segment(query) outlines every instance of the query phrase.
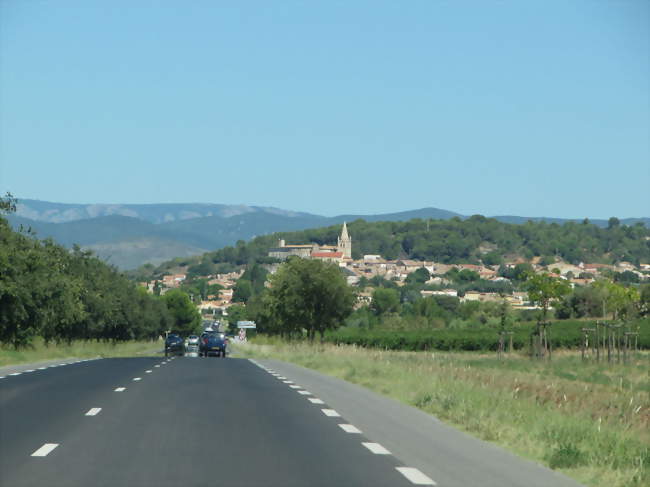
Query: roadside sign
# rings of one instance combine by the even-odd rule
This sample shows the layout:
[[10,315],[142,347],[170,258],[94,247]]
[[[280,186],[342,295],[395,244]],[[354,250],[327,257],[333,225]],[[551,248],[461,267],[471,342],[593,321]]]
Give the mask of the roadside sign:
[[247,329],[245,328],[254,329],[256,328],[256,323],[253,321],[238,321],[237,324],[237,328],[242,328]]

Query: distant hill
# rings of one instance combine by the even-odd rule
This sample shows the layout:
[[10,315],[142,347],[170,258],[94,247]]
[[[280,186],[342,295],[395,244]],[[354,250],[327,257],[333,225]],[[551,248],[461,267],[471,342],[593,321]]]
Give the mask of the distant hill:
[[[350,214],[329,217],[269,207],[213,204],[194,204],[98,205],[66,204],[32,200],[20,200],[16,213],[8,217],[14,228],[31,227],[39,238],[51,238],[69,247],[75,244],[94,250],[100,257],[123,269],[135,268],[144,263],[158,264],[171,258],[189,256],[235,244],[239,240],[247,241],[261,235],[323,227],[361,219],[368,222],[389,221],[405,221],[416,219],[447,220],[455,217],[466,219],[463,215],[442,209],[428,208],[387,214],[361,215]],[[508,223],[524,223],[529,220],[563,223],[571,220],[509,216],[497,216],[497,220]],[[621,219],[621,223],[630,225],[640,221],[650,227],[650,218]],[[607,220],[594,220],[590,222],[603,227],[607,226]]]

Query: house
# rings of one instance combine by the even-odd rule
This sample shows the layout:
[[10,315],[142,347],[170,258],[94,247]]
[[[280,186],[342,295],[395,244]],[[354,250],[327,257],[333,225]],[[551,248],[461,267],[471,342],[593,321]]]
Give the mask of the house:
[[276,248],[269,249],[268,256],[278,259],[283,261],[292,256],[304,258],[313,258],[324,259],[317,254],[331,253],[334,254],[342,253],[340,259],[352,260],[351,253],[352,239],[348,233],[347,226],[344,221],[341,234],[338,238],[337,246],[325,245],[320,245],[315,243],[300,245],[287,245],[284,239],[280,239]]

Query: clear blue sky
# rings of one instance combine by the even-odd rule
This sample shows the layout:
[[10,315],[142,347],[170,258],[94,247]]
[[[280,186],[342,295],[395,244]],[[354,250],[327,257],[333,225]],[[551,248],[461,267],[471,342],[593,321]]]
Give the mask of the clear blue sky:
[[266,205],[324,214],[389,212],[432,206],[467,214],[575,217],[650,216],[650,1],[635,1],[355,1],[256,1],[4,0],[0,2],[0,189],[21,197],[73,203],[201,202]]

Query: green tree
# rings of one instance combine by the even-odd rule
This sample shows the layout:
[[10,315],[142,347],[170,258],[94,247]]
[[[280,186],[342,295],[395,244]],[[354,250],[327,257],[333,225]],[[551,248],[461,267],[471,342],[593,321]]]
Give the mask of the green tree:
[[390,288],[378,288],[373,291],[370,307],[373,312],[378,316],[384,315],[388,313],[395,313],[399,312],[400,306],[400,295],[397,290]]
[[200,314],[186,293],[178,289],[174,289],[167,292],[163,297],[172,318],[172,331],[184,336],[194,333],[198,331],[201,323],[201,318]]
[[253,287],[252,283],[248,280],[240,278],[236,283],[234,287],[233,294],[232,302],[241,302],[246,303],[253,295]]
[[282,265],[270,279],[270,289],[266,292],[265,304],[268,322],[263,325],[265,329],[289,334],[305,329],[311,341],[318,332],[322,338],[325,331],[339,327],[352,311],[353,304],[355,299],[353,291],[336,265],[315,260],[292,258]]
[[541,274],[530,274],[526,282],[526,287],[530,301],[542,307],[542,313],[541,320],[538,320],[536,329],[533,337],[536,354],[540,357],[548,353],[550,359],[551,349],[547,329],[548,324],[547,315],[550,304],[554,301],[558,301],[564,296],[570,292],[571,288],[569,284],[566,280],[559,278],[555,278],[546,273]]

